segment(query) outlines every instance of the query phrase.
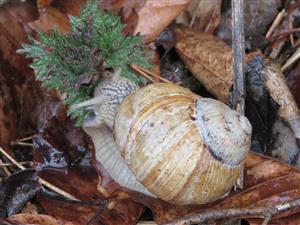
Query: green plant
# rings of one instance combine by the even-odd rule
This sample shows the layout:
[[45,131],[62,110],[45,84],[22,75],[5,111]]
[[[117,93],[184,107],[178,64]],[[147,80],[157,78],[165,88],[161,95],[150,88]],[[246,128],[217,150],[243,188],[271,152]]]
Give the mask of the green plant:
[[[144,82],[142,78],[135,75],[129,68],[129,63],[134,63],[146,68],[149,67],[148,54],[143,49],[141,36],[135,36],[123,35],[121,33],[125,26],[120,22],[120,18],[114,16],[110,13],[105,13],[95,1],[90,0],[82,10],[79,17],[71,16],[70,21],[71,29],[69,33],[65,35],[56,30],[52,32],[48,35],[42,32],[39,33],[40,37],[40,42],[30,36],[31,44],[23,44],[19,52],[25,53],[27,57],[33,58],[34,62],[30,65],[36,72],[38,79],[42,80],[44,86],[51,88],[56,88],[62,93],[68,94],[65,100],[66,105],[71,105],[89,99],[93,93],[95,88],[101,80],[102,74],[106,71],[110,69],[122,68],[122,75],[137,83]],[[80,125],[89,112],[85,109],[80,109],[73,112],[70,106],[68,112]]]

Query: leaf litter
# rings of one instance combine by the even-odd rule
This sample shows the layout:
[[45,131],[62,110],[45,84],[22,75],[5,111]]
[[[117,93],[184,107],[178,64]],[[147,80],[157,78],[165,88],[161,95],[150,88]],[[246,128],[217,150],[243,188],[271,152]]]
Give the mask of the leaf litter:
[[[113,181],[95,159],[94,147],[89,137],[66,116],[66,108],[61,102],[61,97],[57,92],[41,88],[40,83],[34,80],[33,72],[27,66],[30,62],[14,52],[22,45],[20,44],[28,41],[27,36],[43,29],[50,30],[57,28],[67,31],[66,18],[68,14],[78,14],[80,4],[53,1],[39,1],[35,4],[29,1],[1,7],[0,26],[0,56],[1,60],[0,75],[1,82],[0,113],[0,145],[18,160],[23,157],[15,152],[32,150],[21,146],[11,146],[11,141],[32,135],[33,148],[31,161],[38,175],[54,185],[75,196],[83,202],[75,203],[60,197],[48,190],[43,190],[37,180],[37,176],[34,170],[17,171],[13,169],[14,174],[1,180],[0,202],[4,202],[1,212],[2,217],[14,214],[7,219],[1,218],[1,223],[6,224],[23,223],[35,221],[40,224],[85,224],[91,221],[108,224],[136,224],[146,207],[152,211],[153,218],[158,224],[171,223],[188,215],[223,209],[266,207],[300,198],[299,173],[298,169],[271,158],[251,152],[246,159],[245,166],[244,189],[232,192],[229,196],[208,205],[183,207],[171,205],[162,201],[143,196],[123,188]],[[215,37],[197,33],[200,31],[208,31],[213,23],[213,31],[219,24],[218,19],[202,21],[203,15],[217,15],[205,10],[205,12],[189,12],[189,24],[193,18],[201,23],[192,23],[191,29],[185,28],[181,35],[187,35],[187,38],[178,39],[178,29],[182,29],[176,24],[176,53],[172,49],[172,45],[162,50],[163,53],[172,52],[179,55],[193,74],[199,74],[199,79],[206,89],[217,97],[226,102],[229,96],[232,83],[230,54],[231,48],[223,43],[221,47],[213,49],[214,43],[219,42]],[[146,42],[155,40],[159,35],[182,11],[189,1],[176,1],[167,5],[157,5],[147,2],[133,4],[134,1],[121,1],[120,5],[112,2],[102,2],[104,8],[111,9],[122,17],[123,22],[134,25],[127,32],[135,33],[140,32],[146,35]],[[257,8],[250,4],[245,7],[251,8],[250,16],[251,26],[246,32],[251,44],[249,49],[254,50],[259,37],[253,34],[259,23],[263,29],[258,32],[260,36],[264,35],[279,11],[279,7],[285,7],[275,0],[266,7],[261,1]],[[275,215],[270,224],[296,224],[299,219],[299,207]],[[264,93],[254,105],[268,103],[267,112],[262,109],[255,110],[259,117],[265,118],[278,108],[269,95]],[[290,88],[299,105],[297,83],[299,66],[297,64],[285,73]],[[38,215],[18,214],[31,198],[40,203],[46,215]],[[224,88],[213,88],[209,85],[216,85],[215,77],[211,77],[201,70],[197,72],[193,69],[194,65],[187,60],[199,62],[205,69],[221,78]],[[272,152],[272,136],[260,139],[260,151],[275,156]],[[165,16],[157,30],[150,29],[152,21],[147,18],[155,14]],[[196,47],[186,60],[182,54],[189,49],[188,45],[199,45],[200,42],[203,46]],[[160,13],[171,10],[167,7],[177,7],[176,14]],[[264,136],[269,135],[273,122],[266,126]],[[178,82],[182,81],[181,77],[172,78],[166,74],[166,78]],[[167,64],[162,64],[161,70],[173,70],[164,66],[172,64],[172,60]],[[260,12],[261,18],[254,19],[253,12]],[[261,223],[261,220],[249,219],[250,224]],[[271,7],[270,14],[264,14],[265,10]],[[292,53],[283,51],[279,56]],[[108,200],[111,205],[100,204]],[[284,155],[290,149],[279,147],[285,150]],[[6,158],[1,156],[2,161],[7,162]],[[204,61],[210,58],[217,61]],[[264,48],[258,45],[262,53]],[[202,95],[203,89],[197,89]],[[214,6],[219,10],[220,4]],[[225,36],[219,35],[225,41]],[[224,65],[217,70],[218,65]],[[162,59],[166,56],[161,53]],[[224,19],[223,15],[217,17]],[[195,27],[196,24],[203,27]],[[224,54],[224,48],[228,53]],[[297,156],[298,149],[295,150]]]

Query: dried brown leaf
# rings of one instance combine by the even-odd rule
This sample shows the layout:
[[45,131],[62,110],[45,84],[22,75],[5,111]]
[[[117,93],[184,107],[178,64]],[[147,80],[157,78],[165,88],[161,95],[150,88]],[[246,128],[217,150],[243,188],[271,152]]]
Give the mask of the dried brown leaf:
[[70,27],[69,20],[68,16],[57,9],[53,7],[47,7],[45,10],[40,13],[39,19],[29,23],[28,25],[34,30],[37,31],[49,32],[50,31],[56,29],[63,33],[67,33],[69,31]]
[[221,16],[221,5],[222,1],[220,0],[212,0],[208,1],[204,0],[193,0],[183,12],[177,17],[176,22],[180,24],[182,24],[194,30],[199,31],[205,32],[213,34],[215,30],[218,26],[220,22]]
[[[21,213],[22,214],[17,214],[13,215],[8,218],[11,222],[20,223],[25,225],[30,224],[43,225],[67,225],[66,223],[63,222],[54,218],[54,217],[47,215],[38,214],[38,215],[29,214]],[[72,225],[69,223],[68,225]]]
[[220,100],[227,103],[229,99],[229,90],[232,85],[232,52],[230,47],[218,38],[206,33],[196,32],[190,29],[179,27],[175,29],[176,47],[178,54],[193,74],[206,88],[210,92]]
[[180,13],[192,0],[166,0],[162,1],[156,0],[145,0],[141,1],[137,0],[127,1],[128,0],[114,1],[101,1],[101,2],[102,7],[109,10],[113,10],[115,14],[120,15],[123,23],[127,24],[126,32],[133,34],[141,33],[141,35],[145,35],[144,42],[147,43],[153,41]]
[[37,6],[39,10],[44,10],[48,7],[50,6],[53,1],[54,0],[37,0]]

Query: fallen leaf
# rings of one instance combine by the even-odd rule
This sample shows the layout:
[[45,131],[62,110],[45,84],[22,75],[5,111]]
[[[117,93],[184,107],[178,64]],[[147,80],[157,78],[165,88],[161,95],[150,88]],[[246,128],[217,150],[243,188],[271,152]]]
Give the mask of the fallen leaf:
[[20,224],[13,223],[9,221],[6,219],[0,217],[0,219],[1,225],[18,225]]
[[123,23],[127,24],[126,33],[137,34],[145,35],[144,40],[145,43],[148,43],[152,41],[170,24],[191,1],[192,0],[168,0],[162,1],[156,0],[132,1],[122,0],[120,1],[99,1],[102,7],[108,10],[113,10],[115,14],[120,16]]
[[[82,7],[86,4],[86,0],[69,0],[67,1],[53,0],[52,6],[56,8],[62,12],[63,13],[71,15],[78,16],[80,15],[80,11]],[[110,1],[105,1],[108,2]]]
[[194,30],[197,31],[207,32],[208,33],[213,34],[215,30],[218,26],[220,22],[221,16],[221,5],[222,1],[220,0],[212,0],[208,1],[204,0],[193,0],[177,18],[176,21],[179,24],[189,27]]
[[172,1],[147,1],[143,6],[137,13],[139,19],[137,25],[135,29],[134,34],[140,33],[142,35],[146,35],[144,41],[145,43],[153,41],[179,14],[187,5],[191,0],[174,0]]
[[46,8],[50,6],[53,1],[54,0],[37,0],[37,5],[38,9],[42,11],[46,10]]
[[40,183],[39,185],[38,178],[34,170],[25,170],[16,173],[6,178],[1,182],[0,187],[0,215],[4,217],[8,215],[9,216],[14,214],[20,212],[25,205],[41,188]]
[[[40,214],[36,215],[22,213],[20,214],[16,214],[9,217],[8,218],[11,222],[25,224],[25,225],[27,224],[46,225],[68,225],[61,221],[56,219],[53,217],[48,215],[44,215]],[[71,225],[70,223],[69,225]]]
[[207,90],[217,97],[222,102],[228,103],[229,97],[229,92],[233,82],[232,71],[232,52],[231,47],[216,37],[210,34],[199,32],[195,32],[190,29],[179,27],[175,29],[176,46],[176,50],[183,61],[196,78],[205,86]]
[[69,31],[70,27],[69,23],[69,19],[67,15],[61,12],[57,9],[53,7],[47,7],[45,10],[40,13],[40,15],[39,19],[29,23],[28,24],[32,29],[36,31],[40,31],[48,33],[52,30],[56,29],[62,33],[66,33]]

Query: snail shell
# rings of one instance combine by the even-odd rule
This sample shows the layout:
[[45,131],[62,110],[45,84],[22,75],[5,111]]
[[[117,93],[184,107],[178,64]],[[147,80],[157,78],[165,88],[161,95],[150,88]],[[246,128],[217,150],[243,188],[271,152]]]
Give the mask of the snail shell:
[[[246,118],[219,101],[200,97],[189,90],[174,84],[156,83],[137,90],[128,96],[130,88],[121,89],[124,91],[118,92],[119,85],[109,85],[104,88],[111,94],[98,90],[101,96],[95,97],[102,102],[94,106],[95,111],[105,123],[92,127],[86,123],[85,130],[93,139],[96,149],[96,157],[115,181],[117,181],[120,185],[152,197],[156,197],[175,204],[203,204],[215,201],[230,191],[239,177],[243,162],[250,147],[251,133],[251,126]],[[111,108],[109,102],[120,102]],[[102,109],[109,106],[110,110]],[[111,109],[111,116],[107,115]],[[113,136],[109,128],[113,129]],[[118,97],[111,93],[117,93]],[[110,97],[101,98],[105,95]]]
[[166,201],[177,204],[202,204],[214,201],[226,194],[234,185],[239,177],[243,161],[250,147],[251,133],[251,125],[246,118],[219,101],[199,97],[187,89],[174,84],[156,83],[139,90],[125,98],[118,110],[114,124],[114,130],[115,140],[122,157],[134,175],[152,194]]

